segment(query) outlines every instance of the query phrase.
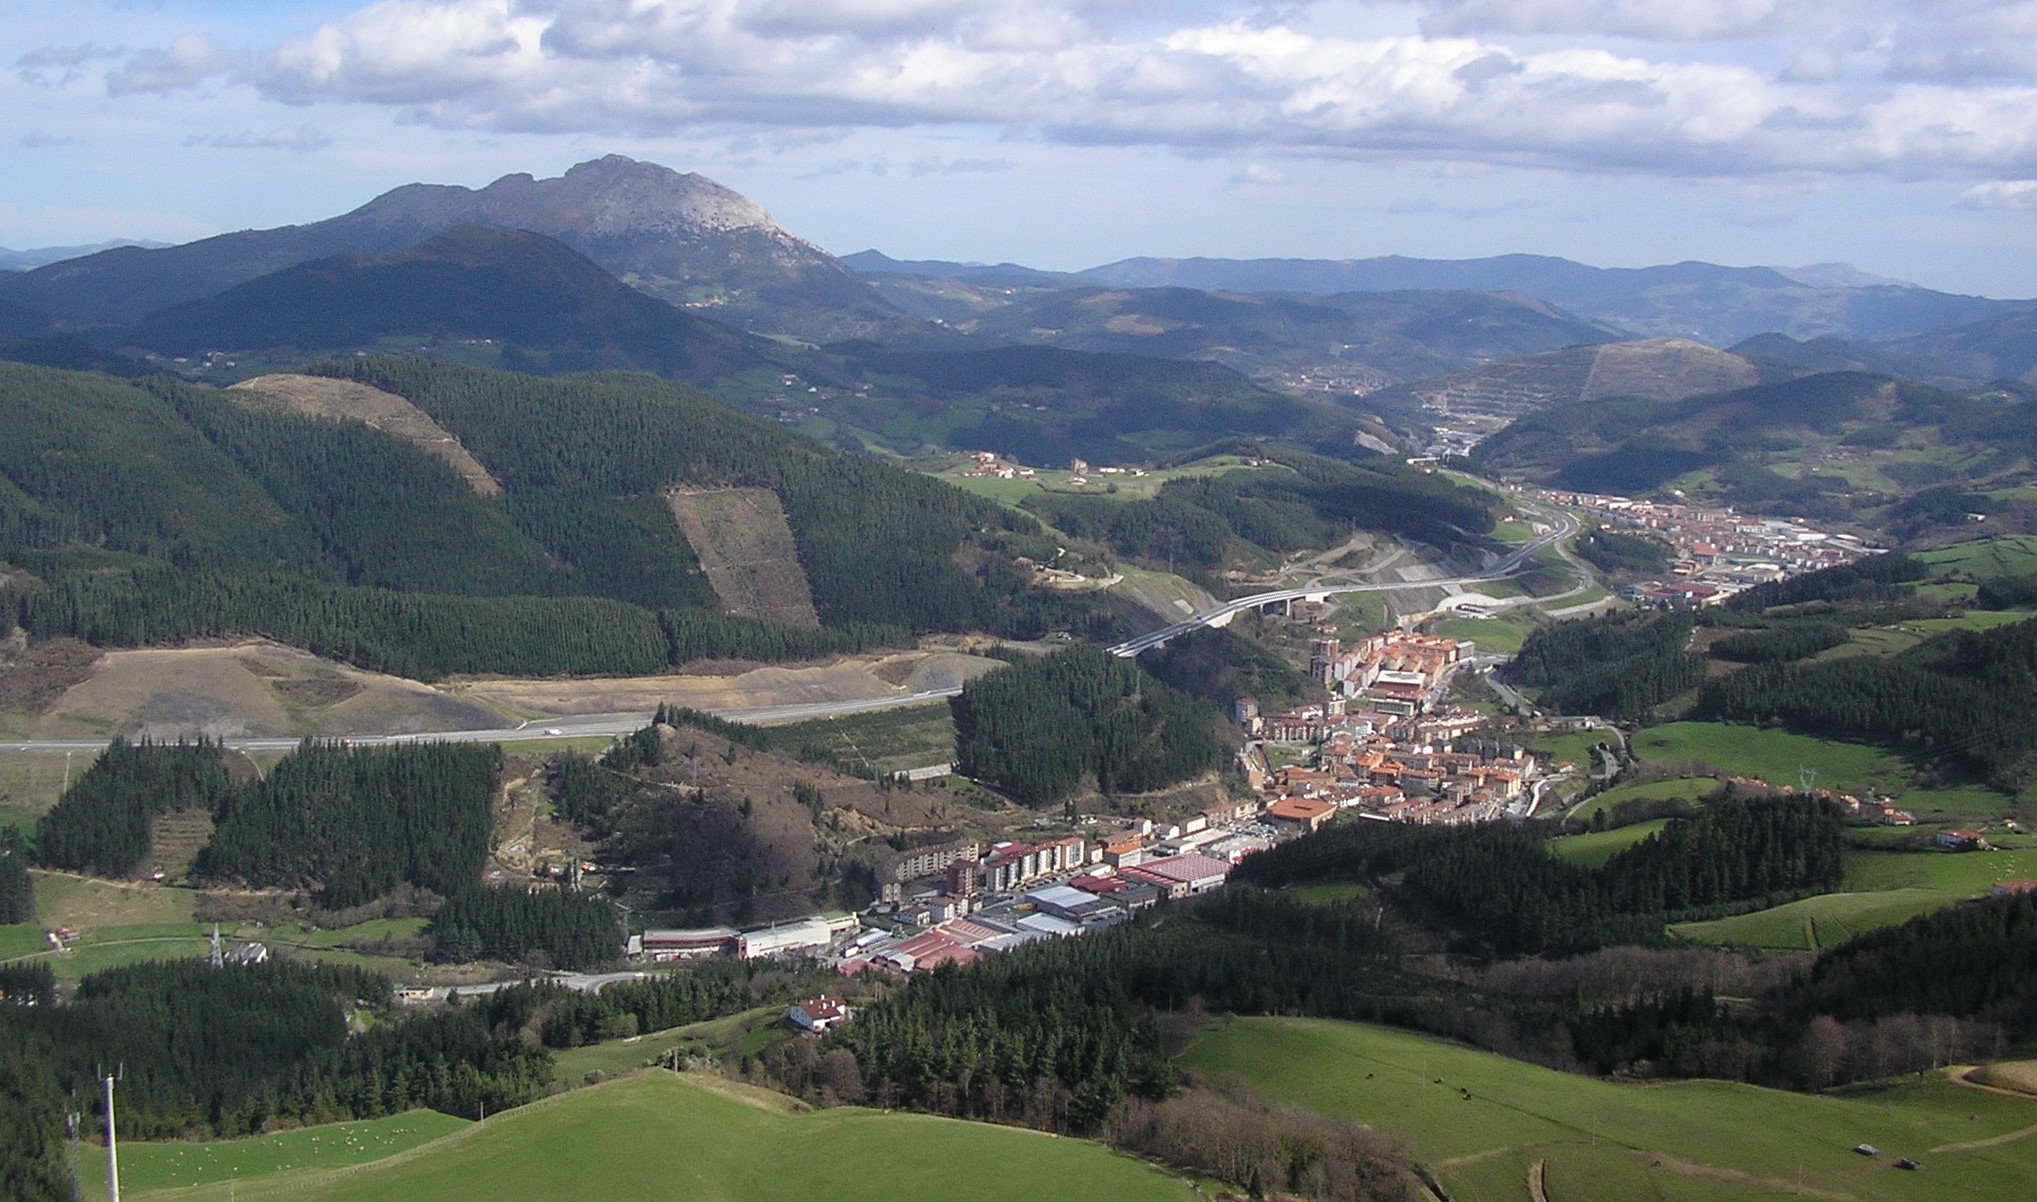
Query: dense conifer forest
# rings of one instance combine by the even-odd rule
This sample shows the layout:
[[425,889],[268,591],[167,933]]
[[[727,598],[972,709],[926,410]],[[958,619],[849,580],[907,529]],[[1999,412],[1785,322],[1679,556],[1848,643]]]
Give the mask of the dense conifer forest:
[[[494,1032],[476,1007],[401,1016],[391,1010],[391,988],[386,978],[354,968],[281,962],[215,969],[202,960],[132,965],[88,976],[69,1002],[24,1009],[0,1006],[0,1047],[11,1041],[42,1066],[76,1108],[91,1113],[100,1069],[120,1066],[120,1131],[133,1138],[162,1139],[197,1133],[228,1137],[257,1132],[272,1118],[317,1122],[380,1116],[422,1106],[471,1116],[532,1101],[551,1079],[550,1055],[513,1034]],[[362,1034],[348,1035],[349,1015],[364,1008],[381,1018]]]
[[2012,789],[2024,781],[2037,748],[2037,724],[2027,704],[2037,684],[2037,620],[1980,631],[1952,631],[1933,638],[1895,657],[1858,656],[1821,662],[1765,663],[1704,682],[1694,713],[1704,719],[1758,723],[1777,722],[1799,731],[1912,749],[1923,756],[1982,772],[1996,785]]
[[109,877],[129,876],[141,868],[150,848],[151,821],[157,816],[188,808],[217,813],[234,788],[220,757],[220,746],[214,743],[136,744],[116,739],[37,824],[36,851],[41,865]]
[[1215,770],[1224,760],[1214,710],[1140,670],[1136,665],[1094,647],[1074,647],[1034,660],[1025,660],[969,683],[951,703],[957,730],[958,772],[991,785],[1032,806],[1063,800],[1092,780],[1104,793],[1134,793],[1158,789]]
[[321,901],[331,909],[360,904],[408,883],[449,897],[467,891],[479,880],[491,830],[490,807],[501,771],[501,751],[495,745],[431,743],[375,748],[351,748],[308,740],[257,783],[227,800],[210,844],[201,853],[195,870],[200,876],[250,885],[321,889]]
[[1787,662],[1809,658],[1825,650],[1842,645],[1849,640],[1847,628],[1836,622],[1820,620],[1792,622],[1769,629],[1747,631],[1722,638],[1712,644],[1708,650],[1716,658],[1746,664]]
[[447,896],[428,928],[443,959],[465,962],[483,958],[569,970],[595,967],[619,960],[624,943],[621,913],[605,897],[554,890],[531,892],[471,885]]
[[1703,660],[1687,651],[1695,620],[1687,614],[1618,611],[1596,617],[1540,626],[1528,636],[1516,658],[1503,671],[1510,683],[1538,690],[1541,709],[1568,714],[1595,714],[1615,719],[1637,718],[1653,707],[1698,685],[1704,678]]
[[1070,535],[1104,544],[1119,555],[1189,567],[1212,568],[1222,563],[1240,542],[1278,553],[1339,544],[1355,529],[1381,530],[1445,546],[1491,531],[1497,502],[1490,495],[1384,458],[1347,462],[1299,452],[1255,450],[1287,470],[1226,473],[1168,480],[1151,500],[1123,501],[1114,498],[1050,493],[1029,497],[1023,505]]
[[[1081,599],[1033,589],[1011,561],[1019,554],[1052,555],[1035,522],[930,478],[827,449],[697,392],[642,376],[606,375],[550,380],[395,359],[350,361],[324,370],[402,393],[453,430],[505,485],[501,496],[479,497],[442,461],[368,427],[242,407],[229,395],[157,377],[135,382],[0,363],[0,421],[11,433],[0,453],[0,559],[11,569],[0,589],[0,616],[38,637],[74,636],[100,645],[133,646],[254,633],[370,668],[429,680],[453,673],[557,674],[650,673],[699,658],[800,659],[908,643],[914,632],[979,629],[1031,638],[1055,628],[1110,634],[1103,610]],[[824,630],[805,630],[723,614],[663,495],[677,485],[767,487],[782,500]]]
[[1309,881],[1353,881],[1393,889],[1414,907],[1432,913],[1486,954],[1569,954],[1615,944],[1660,942],[1667,922],[1770,904],[1804,893],[1835,888],[1843,876],[1841,827],[1837,810],[1809,797],[1759,801],[1724,797],[1695,815],[1678,819],[1592,870],[1547,855],[1543,829],[1504,826],[1428,827],[1374,823],[1341,824],[1250,858],[1236,868],[1232,879],[1268,888]]
[[32,879],[28,872],[30,856],[29,848],[18,827],[0,828],[0,925],[18,924],[34,921],[36,914]]
[[1603,526],[1593,526],[1575,541],[1575,551],[1602,571],[1643,575],[1659,574],[1667,570],[1670,559],[1670,550],[1664,543],[1644,536],[1619,532]]

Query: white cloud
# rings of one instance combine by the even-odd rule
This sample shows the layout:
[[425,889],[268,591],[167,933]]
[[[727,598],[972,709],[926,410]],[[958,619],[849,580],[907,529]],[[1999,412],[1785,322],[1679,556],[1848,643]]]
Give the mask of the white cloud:
[[1992,181],[1971,187],[1961,196],[1958,203],[1963,209],[2037,211],[2037,180],[2023,180]]
[[79,77],[85,64],[95,59],[110,57],[115,52],[89,42],[68,46],[47,45],[34,48],[21,54],[14,63],[20,79],[33,86],[54,88],[67,85]]
[[[1248,8],[1250,0],[1194,0],[1168,5],[1105,0],[380,0],[249,58],[196,36],[134,55],[107,77],[114,94],[187,88],[223,75],[288,104],[351,102],[393,108],[402,119],[444,129],[608,136],[834,137],[851,128],[956,127],[1023,139],[1279,156],[1422,156],[1444,162],[1680,175],[1880,174],[1897,177],[2021,177],[2037,169],[2037,67],[2031,39],[2008,35],[2037,25],[2037,0],[1944,0],[1941,17],[1902,15],[1900,0],[1431,0],[1418,21],[1404,11],[1400,33],[1343,33],[1308,0],[1284,10]],[[1761,42],[1759,56],[1733,49],[1749,38]],[[1970,39],[1980,29],[1998,32],[1989,45]]]
[[1825,15],[1832,6],[1808,0],[1495,0],[1433,0],[1421,26],[1425,32],[1448,35],[1493,33],[1610,36],[1653,40],[1698,41],[1755,37]]
[[311,124],[277,127],[263,134],[247,129],[234,134],[198,135],[186,139],[185,145],[229,149],[281,149],[299,153],[306,153],[323,149],[330,145],[333,139]]
[[165,48],[144,50],[133,55],[126,63],[107,73],[106,82],[109,95],[118,96],[141,93],[165,93],[195,86],[206,80],[230,71],[241,61],[241,56],[227,50],[209,38],[197,35],[185,35]]

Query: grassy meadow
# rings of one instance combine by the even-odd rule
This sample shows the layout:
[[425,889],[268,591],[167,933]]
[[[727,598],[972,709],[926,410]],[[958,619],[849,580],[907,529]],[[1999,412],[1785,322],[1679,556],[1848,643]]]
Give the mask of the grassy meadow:
[[[1123,1202],[1192,1202],[1188,1183],[1092,1143],[1003,1127],[853,1107],[808,1113],[784,1097],[719,1080],[654,1071],[567,1094],[507,1113],[379,1163],[332,1173],[287,1171],[237,1182],[235,1200],[287,1198],[297,1202],[427,1202],[480,1197],[493,1202],[549,1202],[569,1198],[736,1202],[888,1202],[908,1198],[918,1202],[1069,1202],[1078,1198]],[[215,1184],[176,1195],[194,1202],[228,1199],[227,1188]]]
[[[1435,1171],[1456,1202],[1622,1202],[1651,1198],[1703,1202],[1808,1195],[1831,1199],[1978,1202],[2026,1198],[2037,1175],[2037,1101],[1979,1090],[1935,1078],[1891,1088],[1816,1097],[1707,1080],[1656,1085],[1617,1083],[1563,1074],[1416,1034],[1351,1023],[1296,1019],[1249,1019],[1210,1030],[1188,1051],[1187,1066],[1214,1076],[1234,1074],[1280,1100],[1370,1123],[1404,1141]],[[1898,1172],[1891,1162],[1906,1155],[1923,1163],[1922,1173]],[[1875,1159],[1851,1151],[1865,1141],[1883,1150]],[[1543,1188],[1531,1194],[1531,1172]]]
[[1993,852],[1951,852],[1931,850],[1847,850],[1845,880],[1839,891],[1748,914],[1713,921],[1679,924],[1670,928],[1675,935],[1698,942],[1787,951],[1816,951],[1830,948],[1852,937],[1986,894],[1998,881],[2037,876],[2037,849],[2024,845]]
[[1785,731],[1719,723],[1677,722],[1642,730],[1633,736],[1632,749],[1639,758],[1668,764],[1695,763],[1727,774],[1759,778],[1777,786],[1797,786],[1802,768],[1815,772],[1815,787],[1844,791],[1871,791],[1892,797],[1918,814],[1983,818],[2004,814],[2017,799],[1977,785],[1925,789],[1914,782],[1916,768],[1907,758],[1872,746],[1790,733]]
[[[148,1142],[122,1141],[119,1150],[123,1194],[135,1195],[226,1182],[236,1183],[276,1173],[335,1170],[388,1158],[470,1126],[470,1121],[427,1110],[419,1110],[391,1117],[307,1128],[236,1140]],[[103,1148],[82,1145],[78,1168],[87,1198],[106,1196],[106,1167]]]
[[1619,852],[1647,838],[1667,825],[1668,819],[1657,819],[1609,830],[1558,837],[1549,841],[1549,852],[1559,858],[1588,868],[1601,866]]

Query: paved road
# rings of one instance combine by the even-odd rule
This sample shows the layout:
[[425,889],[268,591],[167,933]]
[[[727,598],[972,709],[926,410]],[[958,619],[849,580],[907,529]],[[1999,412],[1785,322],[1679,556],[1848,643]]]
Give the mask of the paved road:
[[[1285,601],[1336,594],[1363,593],[1484,583],[1524,573],[1528,561],[1543,549],[1572,537],[1581,527],[1576,517],[1558,509],[1536,511],[1552,529],[1518,548],[1484,572],[1460,577],[1401,582],[1311,586],[1260,593],[1234,600],[1174,624],[1127,641],[1109,649],[1112,654],[1129,659],[1186,633],[1213,625],[1223,625],[1239,612]],[[1517,499],[1515,503],[1525,509],[1530,508]]]
[[[645,726],[653,715],[648,711],[538,720],[516,727],[347,737],[354,746],[381,746],[431,741],[490,743],[553,741],[628,735]],[[710,711],[723,718],[748,722],[794,721],[876,711],[931,702],[960,694],[959,687],[883,697],[735,710]],[[101,751],[104,741],[0,741],[0,752],[36,752]],[[225,747],[243,751],[287,751],[299,745],[299,738],[252,737],[224,739]]]

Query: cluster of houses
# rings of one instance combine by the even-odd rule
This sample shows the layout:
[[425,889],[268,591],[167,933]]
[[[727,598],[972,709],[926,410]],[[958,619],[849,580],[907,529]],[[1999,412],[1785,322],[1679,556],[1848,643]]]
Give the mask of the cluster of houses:
[[1681,502],[1666,503],[1607,495],[1542,490],[1535,495],[1546,502],[1602,515],[1609,527],[1648,534],[1671,547],[1673,580],[1635,584],[1624,591],[1628,599],[1665,608],[1694,608],[1717,603],[1754,585],[1852,562],[1878,551],[1855,536],[1818,531],[1800,518],[1765,518]]
[[627,951],[634,958],[660,962],[710,957],[756,958],[795,955],[831,960],[845,974],[873,971],[903,974],[962,962],[1037,940],[1076,936],[1119,923],[1160,901],[1193,897],[1222,887],[1237,859],[1271,846],[1278,834],[1259,824],[1260,804],[1250,799],[1211,807],[1179,823],[1163,825],[1144,820],[1095,840],[1077,835],[1026,843],[961,839],[900,851],[878,867],[879,901],[863,915],[820,915],[750,930],[721,927],[647,930],[629,938]]
[[1334,729],[1317,745],[1311,766],[1282,767],[1269,773],[1263,783],[1269,818],[1313,829],[1346,808],[1365,818],[1428,824],[1479,822],[1529,812],[1535,782],[1542,778],[1542,765],[1518,745],[1471,737],[1442,740],[1420,737],[1410,721],[1382,734],[1353,725]]

